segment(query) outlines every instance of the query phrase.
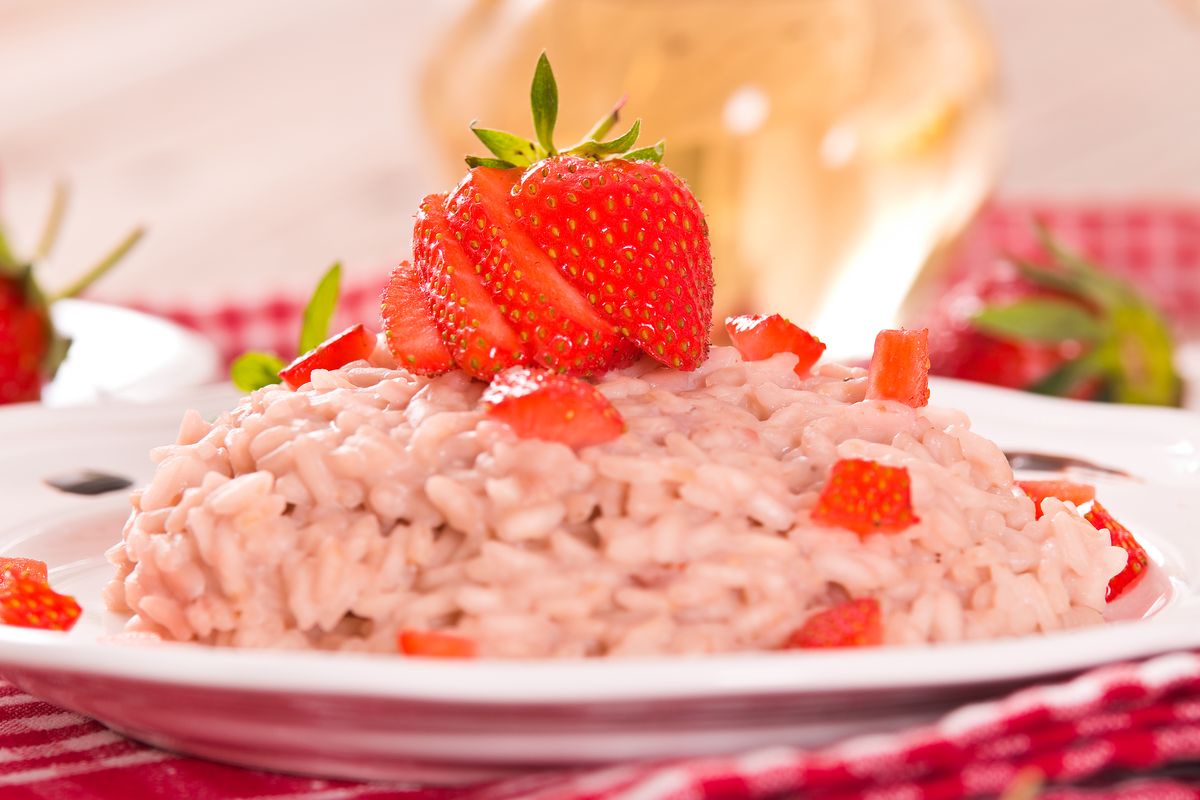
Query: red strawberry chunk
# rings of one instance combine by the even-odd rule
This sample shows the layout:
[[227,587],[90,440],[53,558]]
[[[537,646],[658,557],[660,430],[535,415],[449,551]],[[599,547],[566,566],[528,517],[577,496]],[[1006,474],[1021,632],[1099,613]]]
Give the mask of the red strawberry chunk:
[[882,330],[877,336],[869,369],[867,399],[894,400],[915,407],[926,406],[929,397],[928,376],[930,365],[927,329],[913,330]]
[[511,203],[523,229],[568,280],[604,318],[648,355],[669,366],[690,371],[700,364],[707,355],[712,308],[712,262],[706,222],[695,198],[683,182],[667,170],[654,164],[616,160],[600,162],[573,156],[557,156],[535,165],[524,173]]
[[902,531],[920,520],[913,513],[910,494],[910,478],[906,467],[893,467],[862,459],[844,459],[836,462],[812,512],[812,519],[819,524],[845,528],[861,535]]
[[477,647],[471,639],[437,631],[423,630],[401,630],[397,636],[397,647],[400,652],[409,656],[450,659],[474,659],[477,655]]
[[794,371],[801,377],[807,376],[826,348],[822,342],[803,329],[775,313],[769,316],[757,315],[745,315],[727,318],[725,325],[733,344],[746,361],[764,360],[780,352],[791,352],[800,357]]
[[43,581],[20,578],[5,582],[0,589],[0,623],[23,627],[62,631],[68,631],[76,624],[82,610],[73,597],[62,595],[54,591]]
[[318,369],[333,370],[355,361],[366,359],[373,353],[376,343],[375,337],[359,323],[330,338],[311,351],[299,357],[278,373],[291,389],[297,389],[310,381],[312,372]]
[[1041,518],[1043,514],[1041,507],[1041,501],[1048,497],[1071,502],[1077,506],[1093,501],[1095,497],[1095,487],[1088,484],[1081,484],[1063,480],[1017,480],[1014,484],[1027,494],[1034,501],[1036,518]]
[[450,370],[454,365],[453,359],[432,319],[430,304],[422,290],[416,269],[408,262],[402,262],[392,272],[382,298],[381,313],[387,345],[400,366],[414,373],[424,375],[437,375]]
[[1106,600],[1111,601],[1120,596],[1141,578],[1149,564],[1149,556],[1145,549],[1137,542],[1132,533],[1114,518],[1097,500],[1085,516],[1097,529],[1108,529],[1112,545],[1120,547],[1128,553],[1128,559],[1125,568],[1109,581]]
[[880,605],[875,598],[860,598],[851,600],[808,617],[803,626],[793,633],[785,645],[787,649],[836,648],[882,645],[883,633]]
[[555,268],[552,256],[569,244],[538,242],[518,224],[510,205],[512,187],[520,175],[518,171],[480,167],[475,169],[447,200],[449,224],[499,311],[517,333],[534,361],[543,366],[584,376],[629,363],[638,349],[624,339]]
[[12,581],[25,580],[48,584],[48,571],[46,563],[38,560],[22,558],[0,558],[0,591]]
[[40,399],[42,383],[49,379],[45,364],[52,332],[45,308],[34,304],[26,294],[26,289],[23,281],[0,275],[0,404],[36,401]]
[[482,396],[487,415],[510,425],[519,437],[544,439],[563,443],[575,448],[607,442],[620,436],[625,430],[624,422],[609,400],[590,383],[568,375],[521,367],[509,370],[496,377]]
[[414,260],[424,293],[430,304],[433,320],[454,360],[467,373],[482,380],[490,380],[499,370],[528,361],[529,349],[493,302],[491,294],[481,281],[458,236],[450,228],[447,216],[445,195],[429,195],[423,202],[414,227]]

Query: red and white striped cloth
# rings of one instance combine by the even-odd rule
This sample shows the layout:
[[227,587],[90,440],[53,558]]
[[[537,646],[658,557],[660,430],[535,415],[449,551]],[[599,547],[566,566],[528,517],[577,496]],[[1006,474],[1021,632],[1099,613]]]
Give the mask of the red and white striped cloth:
[[[172,755],[126,740],[93,722],[42,703],[8,686],[0,691],[0,796],[7,800],[134,800],[141,798],[347,800],[362,798],[409,798],[413,800],[515,800],[519,798],[586,800],[679,800],[794,797],[818,799],[923,800],[996,796],[1022,783],[1044,784],[1041,798],[1200,798],[1200,655],[1181,652],[1137,664],[1105,667],[1062,684],[1031,687],[999,701],[962,707],[933,725],[895,734],[861,737],[815,752],[782,746],[724,757],[625,765],[599,769],[537,773],[459,788],[364,784],[306,779],[252,771]],[[1166,778],[1172,764],[1178,774]],[[1181,765],[1193,764],[1191,775]]]
[[[1181,652],[1138,664],[1105,667],[1064,683],[1024,689],[1003,700],[960,708],[934,725],[895,734],[858,738],[818,752],[782,747],[724,757],[629,765],[593,770],[537,773],[468,787],[438,788],[312,780],[240,769],[165,753],[122,738],[93,722],[42,703],[0,682],[0,800],[138,800],[142,798],[192,798],[196,800],[355,800],[359,798],[409,798],[413,800],[506,800],[524,798],[655,800],[706,798],[873,798],[877,800],[932,800],[970,796],[995,796],[1026,780],[1046,782],[1039,797],[1066,800],[1081,798],[1200,798],[1200,655]],[[965,243],[951,275],[987,266],[999,253],[1028,251],[1033,242],[1028,220],[1040,217],[1066,241],[1138,281],[1180,325],[1195,327],[1200,309],[1200,207],[1075,207],[1012,205],[989,208]],[[228,359],[247,349],[272,349],[290,355],[304,298],[283,297],[211,310],[151,308],[211,336]],[[374,320],[382,274],[351,286],[344,294],[338,321]]]

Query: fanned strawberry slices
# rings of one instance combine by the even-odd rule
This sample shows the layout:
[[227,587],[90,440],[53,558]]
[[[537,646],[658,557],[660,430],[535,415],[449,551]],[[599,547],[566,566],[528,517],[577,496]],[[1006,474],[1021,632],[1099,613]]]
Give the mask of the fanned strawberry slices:
[[616,110],[601,120],[581,143],[560,152],[552,142],[558,91],[545,55],[539,61],[531,92],[536,141],[489,129],[472,128],[495,157],[467,159],[470,171],[453,193],[426,197],[415,223],[413,266],[400,265],[384,297],[384,319],[389,344],[398,362],[420,373],[437,374],[454,365],[485,381],[507,367],[528,364],[577,375],[592,375],[626,365],[643,352],[671,368],[694,370],[707,356],[713,292],[712,264],[705,220],[696,200],[683,181],[659,164],[663,145],[634,149],[640,126],[636,121],[627,133],[610,140],[603,139],[617,120]]

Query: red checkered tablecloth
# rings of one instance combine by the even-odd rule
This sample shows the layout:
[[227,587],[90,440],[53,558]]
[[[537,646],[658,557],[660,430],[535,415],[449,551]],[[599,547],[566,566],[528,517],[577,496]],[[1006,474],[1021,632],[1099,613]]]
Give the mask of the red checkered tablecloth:
[[[0,799],[11,800],[107,800],[147,798],[346,800],[361,798],[454,798],[458,800],[506,800],[517,797],[646,800],[706,798],[868,798],[898,800],[996,796],[1044,781],[1039,798],[1200,798],[1200,655],[1181,652],[1134,664],[1107,666],[1064,683],[1027,688],[999,701],[963,707],[932,725],[894,734],[858,738],[818,751],[780,747],[720,757],[536,774],[466,787],[444,788],[320,781],[245,770],[169,754],[129,741],[93,722],[52,707],[0,683]],[[1138,281],[1182,326],[1193,327],[1200,316],[1200,206],[1045,206],[1026,204],[995,206],[985,211],[951,271],[955,276],[985,266],[1003,252],[1024,252],[1034,245],[1028,221],[1039,217],[1070,243]],[[251,347],[291,353],[304,297],[278,297],[216,309],[149,308],[211,336],[228,359]],[[339,312],[340,323],[374,319],[382,272],[351,283]]]

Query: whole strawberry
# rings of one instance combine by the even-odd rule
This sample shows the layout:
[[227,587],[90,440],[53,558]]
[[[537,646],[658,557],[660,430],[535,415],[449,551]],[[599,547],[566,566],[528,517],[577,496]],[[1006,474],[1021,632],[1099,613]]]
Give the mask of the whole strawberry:
[[1078,399],[1166,405],[1178,404],[1180,382],[1172,361],[1171,335],[1161,315],[1133,286],[1060,246],[1045,230],[1038,229],[1051,262],[1043,265],[1023,261],[1001,264],[996,270],[955,287],[945,296],[929,320],[931,371],[936,374]]
[[[466,159],[471,171],[451,193],[427,196],[415,221],[413,265],[399,268],[384,299],[388,343],[399,361],[415,372],[433,374],[446,370],[446,358],[475,377],[486,380],[507,367],[532,364],[581,376],[627,365],[642,352],[668,366],[690,371],[707,357],[713,294],[711,255],[705,219],[696,200],[683,181],[661,165],[663,144],[636,149],[640,120],[621,136],[604,141],[619,116],[615,108],[578,144],[560,151],[552,142],[558,102],[557,87],[547,58],[541,55],[530,91],[536,142],[502,131],[473,127],[473,131],[495,157]],[[430,334],[435,333],[444,347],[430,346]]]
[[142,231],[136,230],[128,236],[108,255],[65,290],[49,298],[34,280],[35,265],[50,254],[65,207],[65,189],[58,187],[54,203],[34,258],[23,261],[14,255],[0,226],[0,404],[36,401],[40,399],[42,386],[53,378],[71,343],[54,329],[50,315],[50,306],[54,300],[79,294],[118,262],[140,238]]

